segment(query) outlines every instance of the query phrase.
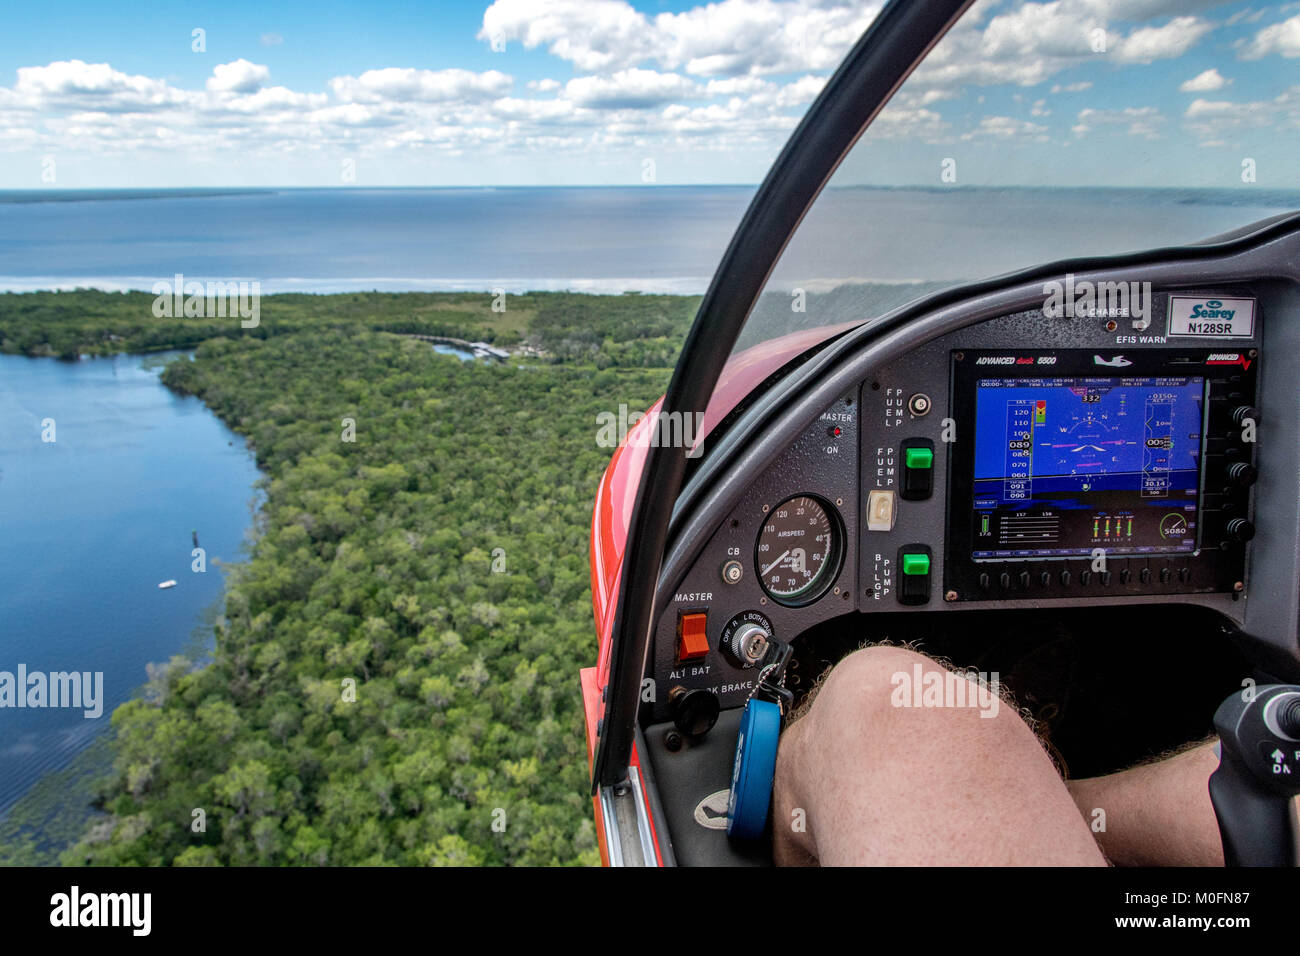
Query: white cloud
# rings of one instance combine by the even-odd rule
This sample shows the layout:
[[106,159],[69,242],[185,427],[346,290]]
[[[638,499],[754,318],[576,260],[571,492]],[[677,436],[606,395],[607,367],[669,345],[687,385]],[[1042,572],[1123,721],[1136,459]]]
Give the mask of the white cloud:
[[1300,130],[1300,84],[1285,90],[1272,99],[1241,102],[1196,98],[1187,108],[1184,114],[1185,126],[1205,145],[1223,143],[1225,133],[1267,128],[1273,130]]
[[658,106],[697,95],[696,85],[681,75],[638,69],[627,69],[607,77],[591,76],[576,78],[565,84],[564,97],[581,106],[599,109],[640,109]]
[[387,100],[419,102],[447,102],[468,99],[486,99],[506,93],[513,84],[512,78],[495,70],[478,73],[461,69],[433,70],[391,67],[363,72],[360,77],[344,76],[331,79],[328,85],[338,99],[345,102],[379,102]]
[[1042,125],[1005,116],[984,116],[974,129],[968,131],[960,136],[964,140],[990,138],[1002,140],[1025,139],[1043,142],[1049,140],[1047,127]]
[[1119,109],[1099,109],[1087,108],[1079,111],[1076,125],[1072,127],[1072,131],[1077,136],[1085,136],[1103,127],[1116,128],[1123,128],[1128,135],[1155,139],[1159,134],[1159,129],[1165,121],[1157,108],[1148,106]]
[[1140,22],[1164,16],[1189,13],[1195,10],[1224,4],[1225,0],[1083,0],[1083,5],[1094,12],[1112,19],[1133,22]]
[[549,123],[574,117],[576,108],[571,102],[563,99],[551,99],[539,100],[516,98],[503,98],[492,103],[491,109],[494,114],[508,120],[524,120],[534,122]]
[[760,92],[774,89],[776,84],[751,76],[720,78],[711,79],[707,82],[704,95],[709,96],[751,95]]
[[[1136,22],[1174,10],[1203,5],[1202,1],[1176,5],[1171,0],[1114,4],[1106,0],[1055,0],[1045,3],[1025,3],[1006,12],[992,14],[986,22],[969,14],[955,25],[908,82],[909,89],[938,89],[954,92],[966,86],[1009,84],[1032,87],[1065,70],[1106,63],[1126,66],[1179,57],[1214,28],[1212,23],[1193,16],[1179,16],[1159,26],[1131,26]],[[1089,88],[1090,82],[1056,85],[1052,92],[1074,92]],[[1104,50],[1094,49],[1104,39]]]
[[402,123],[402,117],[398,114],[378,108],[357,103],[345,103],[333,105],[316,110],[308,114],[307,118],[313,122],[351,128],[384,127],[396,125]]
[[581,70],[595,71],[638,62],[648,54],[646,18],[622,0],[554,0],[541,6],[533,0],[497,0],[485,11],[478,39],[487,41],[497,50],[510,41],[518,41],[529,49],[544,45],[553,54],[571,62]]
[[77,59],[66,61],[56,61],[42,67],[25,67],[17,69],[17,80],[13,92],[18,100],[33,108],[87,108],[110,112],[156,108],[183,103],[186,98],[185,93],[173,89],[164,81],[140,75],[129,75],[115,70],[107,63],[89,64]]
[[[518,86],[506,72],[388,67],[333,78],[317,93],[270,85],[269,67],[241,59],[218,65],[200,88],[185,90],[158,79],[73,60],[21,68],[12,88],[0,87],[0,151],[58,149],[71,142],[95,156],[161,149],[201,164],[211,155],[214,136],[243,155],[329,155],[332,150],[372,158],[386,150],[480,157],[487,169],[502,155],[538,150],[579,152],[581,163],[603,163],[611,150],[724,151],[771,157],[824,86],[830,71],[875,14],[879,4],[857,0],[717,0],[680,13],[645,14],[623,0],[496,0],[484,14],[482,40],[547,50],[576,69],[576,77],[538,77]],[[1142,83],[1143,64],[1187,53],[1213,26],[1188,12],[1207,5],[1205,0],[1051,0],[988,10],[978,6],[954,28],[876,120],[871,137],[932,143],[965,140],[1012,144],[1062,141],[1078,107],[1094,102],[1094,95],[1057,100],[1055,94],[1082,94],[1100,74]],[[1183,118],[1183,129],[1206,141],[1209,128],[1267,120],[1280,126],[1296,123],[1295,99],[1223,105],[1202,97]],[[1155,107],[1080,111],[1072,129],[1079,138],[1098,131],[1154,138],[1167,128]],[[1189,94],[1208,94],[1232,83],[1210,68],[1181,85]],[[985,86],[1010,85],[1014,105],[981,108]],[[1265,28],[1252,45],[1287,55],[1285,34]],[[1110,53],[1094,52],[1090,41],[1103,29]],[[1189,76],[1207,65],[1200,61],[1176,75]]]
[[873,139],[937,141],[943,138],[949,133],[950,126],[939,113],[922,107],[909,108],[892,103],[879,114],[871,128],[870,134]]
[[1300,57],[1300,14],[1283,21],[1261,29],[1252,40],[1242,46],[1240,53],[1243,59],[1251,60],[1258,59],[1271,54],[1277,54],[1287,58]]
[[1221,89],[1231,81],[1226,79],[1218,72],[1217,68],[1211,68],[1186,81],[1180,85],[1179,90],[1183,92],[1202,92],[1215,91]]
[[322,93],[314,94],[295,92],[283,86],[260,88],[256,92],[239,95],[225,94],[211,104],[207,104],[205,108],[209,110],[251,114],[267,114],[320,109],[327,105],[329,97]]
[[1147,64],[1156,60],[1180,57],[1214,27],[1209,22],[1192,16],[1181,16],[1160,27],[1150,27],[1138,29],[1120,41],[1113,54],[1119,62]]
[[848,0],[721,0],[680,12],[647,16],[623,0],[552,0],[540,8],[535,0],[496,0],[485,12],[478,38],[499,49],[513,40],[530,49],[540,47],[587,72],[604,72],[625,69],[648,63],[701,76],[765,75],[832,69],[872,21],[882,5]]
[[215,92],[253,93],[263,86],[269,76],[269,68],[264,65],[255,64],[241,58],[229,63],[218,65],[214,68],[212,77],[207,80],[206,85],[208,90]]

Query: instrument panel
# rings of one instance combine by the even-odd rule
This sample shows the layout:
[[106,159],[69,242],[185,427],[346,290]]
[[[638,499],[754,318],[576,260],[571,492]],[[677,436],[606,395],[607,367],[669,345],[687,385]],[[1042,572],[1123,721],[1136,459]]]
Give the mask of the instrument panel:
[[777,459],[754,477],[742,500],[709,538],[657,621],[651,664],[655,687],[669,690],[646,702],[650,720],[666,719],[686,692],[708,690],[724,708],[742,705],[755,684],[763,632],[789,642],[823,621],[857,612],[956,613],[968,609],[1191,601],[1239,620],[1248,589],[1260,418],[1258,394],[1264,319],[1256,290],[1242,286],[1156,292],[1142,319],[1121,315],[1063,316],[1039,308],[992,318],[933,339],[867,376],[815,419]]

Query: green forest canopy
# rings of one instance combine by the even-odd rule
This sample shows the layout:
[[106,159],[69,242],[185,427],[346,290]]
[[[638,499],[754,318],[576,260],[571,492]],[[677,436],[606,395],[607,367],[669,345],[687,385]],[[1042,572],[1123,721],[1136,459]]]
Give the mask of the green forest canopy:
[[[248,561],[231,570],[211,663],[201,669],[180,657],[158,672],[142,696],[115,711],[114,770],[100,797],[106,813],[62,858],[68,864],[122,865],[305,864],[591,864],[597,862],[576,672],[596,657],[586,554],[594,489],[612,451],[596,446],[596,415],[625,405],[643,410],[659,396],[698,300],[686,297],[547,294],[508,297],[505,312],[492,312],[490,295],[370,294],[265,296],[258,329],[240,329],[238,320],[154,319],[148,294],[83,292],[0,295],[0,347],[31,356],[197,347],[194,356],[170,363],[162,380],[177,392],[194,394],[252,443],[267,492]],[[462,363],[396,331],[534,344],[547,358],[520,363]],[[345,418],[354,421],[355,441],[345,441]],[[344,679],[355,681],[355,701],[346,699]]]

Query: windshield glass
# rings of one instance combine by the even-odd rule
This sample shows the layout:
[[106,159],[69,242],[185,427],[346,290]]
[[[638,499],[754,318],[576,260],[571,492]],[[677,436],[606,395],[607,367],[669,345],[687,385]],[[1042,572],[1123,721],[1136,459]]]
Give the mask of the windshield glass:
[[839,329],[861,323],[939,289],[1067,257],[1112,254],[1196,241],[1300,206],[1300,7],[1182,0],[1057,0],[1048,4],[979,0],[940,42],[853,148],[794,235],[739,339],[715,393],[713,415],[734,402],[736,376],[744,366],[770,368]]

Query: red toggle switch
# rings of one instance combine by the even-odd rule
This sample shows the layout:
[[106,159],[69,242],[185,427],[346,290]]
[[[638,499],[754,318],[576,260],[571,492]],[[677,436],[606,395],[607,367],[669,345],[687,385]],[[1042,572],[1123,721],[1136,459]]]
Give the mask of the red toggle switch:
[[707,613],[700,612],[683,614],[679,618],[678,634],[679,638],[678,659],[682,661],[697,659],[707,656],[709,647],[706,631]]

